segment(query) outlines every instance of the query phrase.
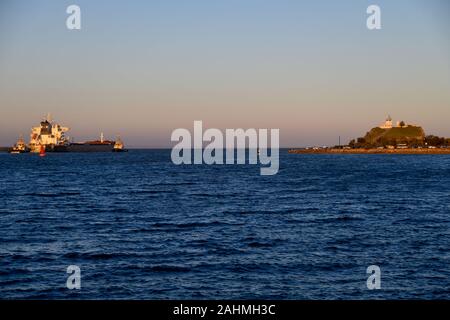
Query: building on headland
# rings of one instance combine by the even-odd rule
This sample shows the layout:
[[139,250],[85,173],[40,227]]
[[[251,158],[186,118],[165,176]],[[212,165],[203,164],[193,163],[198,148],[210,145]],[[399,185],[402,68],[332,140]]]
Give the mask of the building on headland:
[[391,116],[389,115],[384,123],[379,126],[380,128],[385,129],[389,129],[393,128],[393,122]]
[[385,122],[380,125],[379,128],[383,129],[402,128],[410,126],[417,126],[412,124],[407,124],[406,122],[402,121],[398,121],[396,122],[396,126],[393,125],[393,121],[390,115],[386,118]]

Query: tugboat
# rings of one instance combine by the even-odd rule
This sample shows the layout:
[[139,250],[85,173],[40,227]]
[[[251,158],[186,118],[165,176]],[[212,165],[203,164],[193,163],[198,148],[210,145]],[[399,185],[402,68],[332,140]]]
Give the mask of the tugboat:
[[121,139],[119,138],[121,137],[117,137],[117,138],[114,145],[113,150],[113,152],[126,152],[129,150],[124,149],[124,145]]
[[12,154],[16,154],[25,153],[29,152],[29,150],[26,145],[24,141],[22,136],[21,135],[15,145],[11,148],[10,153]]

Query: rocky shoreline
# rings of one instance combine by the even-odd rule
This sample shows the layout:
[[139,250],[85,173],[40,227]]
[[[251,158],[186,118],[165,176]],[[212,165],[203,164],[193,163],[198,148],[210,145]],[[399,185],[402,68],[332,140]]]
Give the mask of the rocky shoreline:
[[431,154],[450,154],[450,148],[442,149],[438,148],[434,149],[422,148],[424,149],[411,149],[413,148],[405,149],[345,149],[332,148],[328,149],[289,149],[287,153],[294,154],[424,154],[422,155]]

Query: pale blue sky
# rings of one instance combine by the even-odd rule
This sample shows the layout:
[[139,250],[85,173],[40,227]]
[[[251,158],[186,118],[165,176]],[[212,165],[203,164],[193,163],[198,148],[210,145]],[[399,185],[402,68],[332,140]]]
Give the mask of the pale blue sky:
[[[21,133],[28,137],[30,127],[49,111],[55,119],[72,128],[70,133],[77,141],[93,138],[101,131],[111,138],[120,133],[128,146],[145,147],[168,147],[172,130],[181,127],[191,128],[194,120],[203,120],[205,127],[230,128],[280,128],[281,146],[327,145],[336,144],[339,135],[345,141],[360,135],[381,122],[388,113],[396,120],[421,124],[428,133],[450,136],[450,2],[443,0],[422,0],[370,1],[361,0],[327,1],[274,0],[106,1],[0,0],[0,145],[11,145]],[[70,31],[65,28],[66,6],[77,3],[82,9],[82,31]],[[366,7],[377,3],[382,9],[382,31],[369,31],[366,27]]]

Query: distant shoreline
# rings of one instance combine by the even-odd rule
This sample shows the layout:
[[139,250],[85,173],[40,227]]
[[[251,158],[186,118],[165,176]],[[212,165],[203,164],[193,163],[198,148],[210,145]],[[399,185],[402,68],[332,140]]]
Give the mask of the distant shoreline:
[[[432,149],[367,149],[340,149],[336,148],[318,149],[287,148],[284,147],[279,149],[286,151],[290,154],[424,154],[422,155],[431,154],[450,154],[450,148],[444,149],[438,149],[440,148]],[[171,148],[130,148],[127,150],[171,150]],[[8,153],[11,148],[9,147],[0,147],[0,153]]]
[[450,148],[444,149],[438,149],[440,148],[432,149],[410,149],[412,148],[406,149],[340,149],[334,148],[332,149],[289,149],[288,152],[290,154],[419,154],[423,155],[432,154],[450,154]]

